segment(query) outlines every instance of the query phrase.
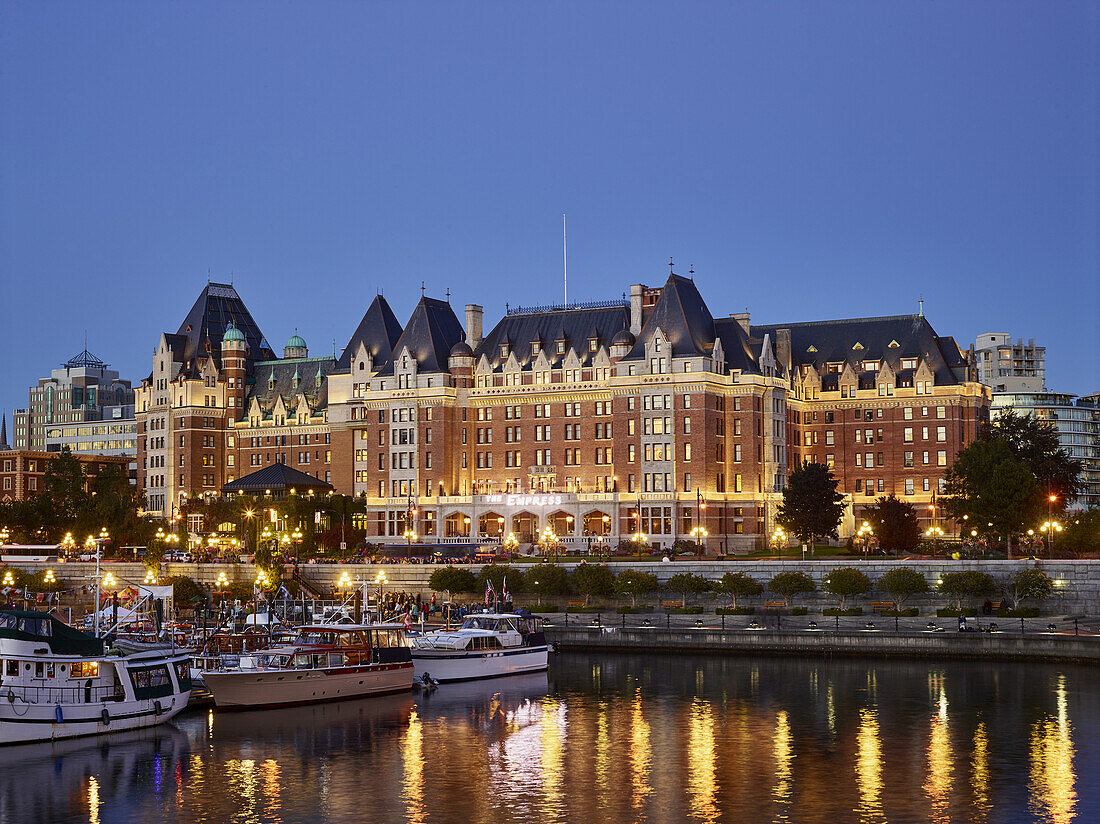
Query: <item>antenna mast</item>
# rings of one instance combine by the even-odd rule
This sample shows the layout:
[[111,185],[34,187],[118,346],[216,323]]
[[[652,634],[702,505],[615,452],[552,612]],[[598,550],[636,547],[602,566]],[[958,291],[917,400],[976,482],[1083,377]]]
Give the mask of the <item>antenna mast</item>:
[[566,230],[566,214],[563,212],[563,269],[564,291],[564,302],[567,309],[568,306],[568,289],[567,266],[567,253]]

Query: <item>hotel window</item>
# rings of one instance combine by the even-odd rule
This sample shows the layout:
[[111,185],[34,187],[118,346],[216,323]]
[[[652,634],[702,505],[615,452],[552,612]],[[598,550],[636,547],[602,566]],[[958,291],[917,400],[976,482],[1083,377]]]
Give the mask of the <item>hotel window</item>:
[[937,466],[946,466],[947,464],[946,451],[937,451]]
[[937,409],[937,413],[936,417],[942,419],[946,418],[946,408],[943,406],[938,406]]
[[910,478],[906,478],[904,482],[904,495],[913,495],[915,492],[914,483],[914,479]]
[[946,427],[937,427],[937,435],[936,440],[939,442],[946,442]]
[[[733,461],[737,463],[741,462],[742,458],[742,444],[734,444],[734,454]],[[719,462],[723,460],[724,456],[719,457]]]
[[905,407],[903,411],[903,418],[906,420],[913,420],[913,411],[912,407]]
[[687,442],[684,446],[684,462],[691,462],[691,444]]
[[913,443],[913,430],[910,426],[903,429],[903,442],[908,443]]

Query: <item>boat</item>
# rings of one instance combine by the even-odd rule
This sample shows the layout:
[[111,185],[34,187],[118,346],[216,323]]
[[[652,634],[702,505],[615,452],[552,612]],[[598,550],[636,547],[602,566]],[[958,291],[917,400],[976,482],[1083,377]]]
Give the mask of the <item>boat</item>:
[[129,644],[120,640],[115,647],[106,650],[102,639],[68,626],[49,613],[0,609],[0,744],[26,743],[108,733],[154,726],[172,718],[187,706],[191,690],[187,653],[163,644]]
[[302,705],[411,690],[414,670],[403,625],[394,624],[316,624],[303,626],[291,643],[259,652],[241,655],[236,666],[202,672],[202,677],[218,709],[233,710]]
[[424,684],[453,682],[542,671],[547,669],[549,648],[542,630],[542,619],[534,616],[511,613],[482,613],[468,616],[458,629],[433,631],[413,640],[412,655],[416,678]]

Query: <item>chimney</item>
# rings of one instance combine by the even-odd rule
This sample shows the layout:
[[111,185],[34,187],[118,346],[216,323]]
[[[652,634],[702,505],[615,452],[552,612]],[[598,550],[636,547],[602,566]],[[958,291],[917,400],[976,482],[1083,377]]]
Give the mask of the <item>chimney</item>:
[[750,313],[746,311],[742,313],[731,313],[730,317],[736,320],[744,332],[747,337],[750,333]]
[[475,304],[466,304],[466,342],[474,351],[482,341],[483,307]]
[[643,295],[646,288],[644,284],[636,284],[631,286],[630,299],[630,332],[637,338],[640,334],[643,323]]
[[776,357],[781,366],[786,370],[790,371],[791,363],[791,333],[790,329],[776,329]]

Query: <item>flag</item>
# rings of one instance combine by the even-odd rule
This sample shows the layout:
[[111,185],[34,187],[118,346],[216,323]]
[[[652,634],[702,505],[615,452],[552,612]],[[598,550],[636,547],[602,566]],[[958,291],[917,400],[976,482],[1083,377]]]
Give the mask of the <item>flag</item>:
[[487,578],[486,583],[486,587],[484,601],[486,606],[490,605],[492,600],[492,596],[494,593],[491,582]]
[[502,589],[501,596],[502,600],[506,602],[509,598],[507,589],[506,580],[506,575],[502,581]]
[[411,626],[412,627],[410,614],[407,609],[404,618],[404,630],[411,630]]

